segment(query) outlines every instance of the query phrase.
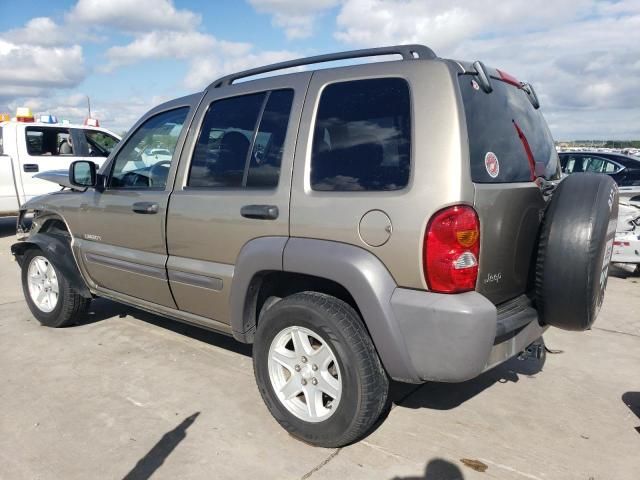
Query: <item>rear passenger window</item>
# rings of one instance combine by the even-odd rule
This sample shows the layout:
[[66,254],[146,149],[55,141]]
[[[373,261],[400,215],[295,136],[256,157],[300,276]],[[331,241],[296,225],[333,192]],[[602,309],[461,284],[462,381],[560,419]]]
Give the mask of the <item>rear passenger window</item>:
[[242,96],[220,100],[212,103],[205,117],[193,155],[187,187],[221,188],[275,188],[278,182],[284,143],[293,97],[293,90],[279,90]]
[[69,129],[63,128],[35,127],[27,127],[25,132],[26,136],[26,143],[28,155],[33,156],[49,156],[70,155],[74,155],[74,148]]
[[405,80],[397,78],[383,78],[352,81],[331,84],[322,91],[315,125],[311,163],[311,185],[313,190],[326,191],[385,191],[402,189],[407,185],[410,172],[411,129],[409,86]]

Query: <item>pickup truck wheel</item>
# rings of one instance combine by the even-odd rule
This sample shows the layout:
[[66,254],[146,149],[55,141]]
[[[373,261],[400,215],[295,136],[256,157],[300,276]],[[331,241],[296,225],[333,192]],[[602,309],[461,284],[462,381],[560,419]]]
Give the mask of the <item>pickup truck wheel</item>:
[[331,296],[314,292],[302,292],[287,297],[270,307],[260,319],[255,339],[253,357],[255,377],[262,397],[273,416],[289,433],[306,442],[320,447],[340,447],[359,439],[369,431],[384,409],[388,395],[389,381],[370,338],[359,316],[348,304]]
[[28,306],[33,315],[42,325],[55,328],[68,326],[77,322],[87,310],[90,300],[81,296],[71,288],[68,282],[60,272],[58,272],[47,256],[40,250],[35,248],[26,251],[23,258],[21,275],[24,295]]

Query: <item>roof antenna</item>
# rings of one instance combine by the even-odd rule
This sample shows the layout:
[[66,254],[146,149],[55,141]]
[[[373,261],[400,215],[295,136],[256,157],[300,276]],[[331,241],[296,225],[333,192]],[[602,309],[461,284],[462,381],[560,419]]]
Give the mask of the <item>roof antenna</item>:
[[91,118],[91,112],[90,97],[87,95],[88,114],[88,118]]

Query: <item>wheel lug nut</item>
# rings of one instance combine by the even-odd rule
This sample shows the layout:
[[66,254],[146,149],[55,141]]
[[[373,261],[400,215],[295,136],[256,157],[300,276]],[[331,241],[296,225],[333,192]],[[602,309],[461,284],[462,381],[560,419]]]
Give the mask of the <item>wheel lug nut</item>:
[[301,382],[303,386],[307,384],[307,380],[306,379],[302,379]]
[[315,364],[312,365],[312,370],[315,371],[319,370],[318,369],[318,366]]
[[296,372],[300,372],[301,368],[299,364],[298,366],[297,363],[294,368]]
[[318,382],[316,378],[315,377],[311,379],[313,380],[311,381],[313,385],[317,385]]
[[307,362],[307,358],[304,356],[302,356],[301,359],[302,363],[306,363]]

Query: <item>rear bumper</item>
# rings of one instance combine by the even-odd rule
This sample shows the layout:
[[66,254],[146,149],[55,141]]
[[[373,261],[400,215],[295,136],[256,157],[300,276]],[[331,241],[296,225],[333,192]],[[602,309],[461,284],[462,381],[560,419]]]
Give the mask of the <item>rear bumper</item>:
[[391,297],[391,306],[414,370],[421,381],[433,380],[447,382],[460,382],[472,378],[519,353],[541,336],[546,328],[539,325],[537,312],[523,295],[497,309],[488,299],[476,292],[448,295],[397,288]]

